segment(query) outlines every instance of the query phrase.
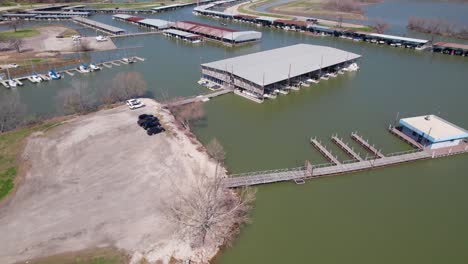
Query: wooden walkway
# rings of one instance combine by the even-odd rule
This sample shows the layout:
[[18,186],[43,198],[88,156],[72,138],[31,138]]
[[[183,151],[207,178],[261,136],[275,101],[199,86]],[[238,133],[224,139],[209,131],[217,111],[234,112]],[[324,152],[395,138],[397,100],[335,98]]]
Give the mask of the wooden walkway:
[[[362,141],[368,147],[372,147],[376,154],[375,159],[366,160],[360,159],[359,161],[347,163],[341,163],[324,147],[315,139],[311,139],[311,143],[322,153],[334,163],[318,165],[311,165],[306,161],[306,166],[294,168],[262,171],[230,175],[230,177],[223,179],[223,186],[227,188],[233,188],[287,181],[293,181],[298,182],[304,179],[310,179],[326,177],[343,174],[395,165],[419,160],[430,159],[445,157],[459,154],[468,153],[468,142],[463,142],[456,146],[441,148],[432,150],[430,149],[417,149],[384,155],[378,151],[366,141],[357,135],[357,133],[353,133],[352,135]],[[335,136],[331,139],[343,148],[347,145]]]
[[116,38],[129,37],[141,36],[150,35],[161,34],[161,31],[151,31],[149,32],[139,32],[124,34],[116,35],[112,35],[108,37],[112,38]]
[[162,105],[165,107],[181,106],[183,105],[201,101],[222,95],[233,92],[232,90],[228,89],[222,89],[222,90],[204,95],[201,95],[183,99],[175,102],[173,102],[166,104]]
[[352,134],[351,132],[351,137],[358,143],[366,149],[368,150],[375,155],[380,158],[384,158],[385,156],[378,150],[366,140],[365,140],[355,132],[353,132]]
[[335,164],[339,165],[341,163],[336,157],[332,155],[330,151],[326,149],[323,145],[314,138],[311,138],[310,141],[314,146],[316,148],[329,160]]
[[417,141],[406,135],[395,127],[390,126],[389,129],[390,132],[398,137],[412,146],[418,149],[422,149],[421,150],[425,148],[422,144],[418,143]]
[[363,161],[365,159],[362,159],[360,155],[355,152],[353,148],[350,147],[339,138],[336,136],[332,136],[332,141],[337,144],[340,148],[354,159],[359,161]]

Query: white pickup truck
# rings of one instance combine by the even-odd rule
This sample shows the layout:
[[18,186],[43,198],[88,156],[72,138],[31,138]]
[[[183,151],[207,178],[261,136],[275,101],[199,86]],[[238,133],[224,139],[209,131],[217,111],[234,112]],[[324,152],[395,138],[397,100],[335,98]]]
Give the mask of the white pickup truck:
[[145,104],[143,104],[140,100],[136,99],[129,99],[131,100],[127,100],[126,103],[129,107],[132,110],[140,108],[145,106]]

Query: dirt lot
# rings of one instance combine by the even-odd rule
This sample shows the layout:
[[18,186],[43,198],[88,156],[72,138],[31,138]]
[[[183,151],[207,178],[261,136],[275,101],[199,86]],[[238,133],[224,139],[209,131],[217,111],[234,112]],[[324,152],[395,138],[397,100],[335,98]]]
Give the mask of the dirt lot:
[[[175,226],[163,216],[161,203],[169,201],[174,194],[171,190],[175,185],[182,190],[203,172],[213,176],[215,165],[204,153],[199,152],[185,135],[173,127],[171,115],[163,111],[156,110],[158,105],[153,100],[145,99],[146,107],[132,111],[123,106],[75,118],[70,121],[43,134],[35,134],[29,138],[22,158],[28,165],[28,170],[22,169],[23,181],[12,198],[0,206],[0,263],[12,263],[38,257],[89,248],[114,246],[128,251],[141,253],[153,261],[160,259],[167,261],[171,255],[182,260],[193,254],[187,242],[180,240],[175,232]],[[165,133],[149,136],[136,123],[138,115],[142,113],[154,113],[158,111],[167,129]]]
[[[51,26],[37,28],[40,30],[40,35],[33,37],[24,39],[24,45],[23,49],[27,50],[38,51],[50,51],[71,52],[75,51],[76,43],[70,38],[56,38],[56,36],[61,34],[67,30],[67,27]],[[81,39],[86,40],[92,50],[106,50],[115,49],[116,47],[112,40],[110,38],[108,41],[100,42],[96,41],[95,37],[87,37]]]

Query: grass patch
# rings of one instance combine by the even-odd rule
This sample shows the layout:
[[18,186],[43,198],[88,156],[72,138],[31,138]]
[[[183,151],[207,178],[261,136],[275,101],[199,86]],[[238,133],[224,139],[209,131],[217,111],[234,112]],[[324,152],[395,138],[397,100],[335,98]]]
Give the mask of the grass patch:
[[23,38],[32,37],[40,34],[40,33],[37,29],[31,28],[26,28],[22,29],[17,29],[17,32],[11,31],[0,32],[0,39],[5,38]]
[[0,6],[16,6],[16,3],[15,2],[7,1],[0,1]]
[[32,133],[36,131],[45,131],[61,124],[60,122],[50,122],[31,127],[25,128],[20,129],[2,134],[0,134],[0,200],[9,194],[12,190],[14,186],[14,180],[17,174],[17,169],[18,165],[17,157],[21,149],[21,145],[26,137],[27,137]]
[[[252,11],[250,9],[246,9],[246,7],[250,4],[248,3],[238,7],[238,10],[240,13],[253,15],[270,17],[277,18],[287,19],[291,19],[291,17],[277,14],[267,13]],[[259,5],[264,3],[263,1],[262,3],[258,3],[253,5],[252,7],[255,8],[254,6]]]
[[68,253],[61,254],[42,258],[29,261],[29,264],[125,264],[129,263],[129,256],[125,252],[118,250],[114,248],[99,248],[97,249],[91,249]]

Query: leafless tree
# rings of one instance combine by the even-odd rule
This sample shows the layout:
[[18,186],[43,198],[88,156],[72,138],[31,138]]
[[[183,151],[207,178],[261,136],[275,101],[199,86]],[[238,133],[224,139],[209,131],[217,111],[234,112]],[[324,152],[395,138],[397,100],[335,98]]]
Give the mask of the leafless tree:
[[464,28],[462,28],[457,31],[455,25],[447,21],[440,19],[431,19],[415,17],[409,17],[407,28],[411,30],[417,31],[429,34],[434,38],[434,35],[453,36],[458,37],[462,32],[462,36]]
[[24,24],[23,20],[17,19],[15,20],[11,20],[8,24],[8,26],[9,28],[14,30],[14,32],[17,32],[17,29],[23,25]]
[[329,1],[325,1],[322,5],[323,8],[329,10],[341,12],[345,12],[362,13],[363,11],[360,3],[356,0],[327,0]]
[[9,45],[19,53],[21,53],[24,42],[23,39],[19,38],[14,38],[9,40]]
[[76,44],[74,48],[75,51],[77,52],[81,52],[92,51],[93,49],[90,44],[88,40],[84,39],[80,39]]
[[[209,241],[218,241],[224,244],[229,245],[238,234],[240,226],[249,221],[248,214],[255,199],[255,190],[251,188],[245,188],[236,193],[234,191],[224,188],[222,179],[217,170],[213,178],[203,173],[194,183],[187,184],[189,190],[181,191],[178,186],[174,187],[175,192],[174,199],[166,205],[166,216],[177,224],[180,232],[190,240],[192,246],[197,247],[203,246]],[[223,160],[225,155],[222,147],[217,140],[211,142],[207,148],[214,159],[217,159],[218,163]]]
[[182,124],[185,129],[189,130],[190,128],[190,123],[194,121],[202,119],[205,115],[205,113],[202,102],[194,102],[192,103],[179,106],[172,106],[168,108],[172,112],[176,119],[178,121]]
[[389,27],[389,23],[385,21],[382,19],[378,18],[373,21],[373,25],[372,26],[377,33],[381,34],[385,33],[385,32]]
[[5,95],[0,98],[0,133],[10,130],[14,129],[23,124],[23,122],[26,112],[26,106],[21,103],[19,96],[15,94]]
[[89,86],[87,82],[82,80],[73,81],[70,89],[63,90],[58,96],[59,100],[62,104],[63,111],[68,114],[80,113],[86,113],[94,110],[98,107],[98,102],[91,92]]
[[101,92],[101,96],[104,103],[113,103],[126,100],[131,98],[140,97],[146,93],[147,89],[147,84],[142,74],[137,72],[121,72],[116,75],[113,79],[111,83],[105,87],[102,87]]

